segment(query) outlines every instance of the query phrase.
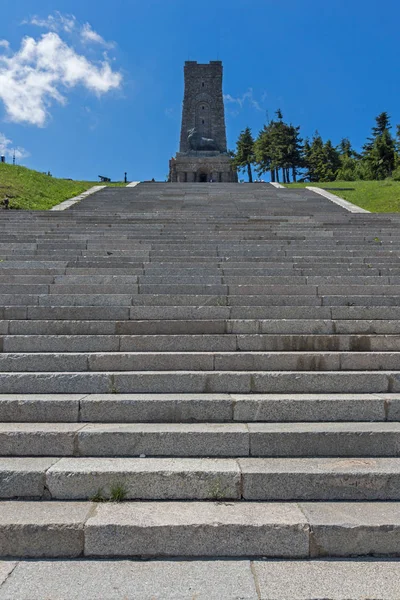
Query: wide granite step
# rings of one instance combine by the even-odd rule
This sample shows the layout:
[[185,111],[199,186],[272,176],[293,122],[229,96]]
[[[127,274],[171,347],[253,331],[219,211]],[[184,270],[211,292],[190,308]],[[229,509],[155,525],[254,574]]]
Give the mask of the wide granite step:
[[0,456],[23,456],[129,457],[328,457],[400,457],[400,422],[385,422],[369,423],[365,422],[313,423],[249,423],[243,422],[205,423],[16,423],[0,423]]
[[45,372],[97,372],[168,371],[245,372],[296,371],[305,372],[336,371],[340,370],[343,374],[350,371],[400,371],[400,352],[391,351],[377,352],[314,351],[276,352],[250,351],[222,352],[170,352],[168,347],[159,352],[150,351],[88,352],[36,352],[0,353],[0,373],[30,372],[36,373]]
[[[46,558],[71,558],[84,557],[99,558],[226,557],[259,557],[297,559],[335,557],[368,556],[399,557],[399,504],[382,502],[374,503],[279,503],[149,502],[103,503],[42,501],[38,502],[2,502],[0,513],[0,553],[1,557]],[[207,573],[212,574],[213,562]]]
[[[112,322],[92,328],[86,325],[90,333],[85,335],[46,334],[42,335],[5,335],[1,337],[1,321],[0,323],[0,350],[7,353],[68,352],[163,352],[235,352],[266,351],[281,352],[289,350],[302,352],[311,351],[320,351],[363,352],[367,351],[384,352],[400,352],[400,335],[355,335],[337,334],[333,335],[313,334],[308,335],[267,334],[226,334],[216,335],[208,334],[156,335],[109,335],[97,333],[100,331],[115,331],[115,326]],[[82,331],[78,323],[71,326],[43,328],[62,331]],[[36,332],[41,328],[36,321]],[[319,323],[314,329],[323,329]],[[29,327],[20,327],[21,330],[29,330]],[[366,329],[373,329],[369,324]],[[307,329],[301,326],[297,329]]]
[[3,394],[24,394],[28,389],[31,394],[97,394],[152,393],[311,393],[335,394],[340,393],[348,394],[371,393],[400,393],[400,371],[289,371],[142,371],[65,372],[61,368],[59,372],[0,372],[0,389]]
[[0,562],[0,596],[2,600],[41,600],[52,597],[53,591],[57,589],[57,600],[79,600],[83,598],[106,598],[110,600],[138,600],[161,597],[165,600],[190,599],[196,589],[196,600],[231,600],[235,598],[246,600],[305,600],[320,598],[335,600],[382,598],[386,600],[398,600],[398,590],[400,575],[400,562],[396,559],[381,558],[303,559],[270,559],[252,560],[243,558],[210,560],[206,558],[173,560],[165,558],[156,560],[124,559],[55,559],[5,560]]
[[400,394],[383,393],[379,394],[255,394],[200,393],[196,394],[61,394],[40,394],[0,395],[0,422],[7,423],[192,423],[258,422],[264,423],[365,422],[400,422]]
[[400,500],[400,458],[354,456],[350,457],[272,458],[239,457],[235,458],[143,457],[0,457],[0,470],[2,482],[0,497],[4,499],[23,499],[81,500],[96,499],[100,502],[114,498],[138,500],[209,500],[222,501],[235,500],[260,501],[264,500],[277,501],[345,501]]

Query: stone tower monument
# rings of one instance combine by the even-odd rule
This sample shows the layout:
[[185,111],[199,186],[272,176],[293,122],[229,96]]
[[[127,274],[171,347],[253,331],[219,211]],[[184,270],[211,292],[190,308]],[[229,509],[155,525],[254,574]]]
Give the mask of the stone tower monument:
[[180,151],[170,161],[169,182],[237,182],[237,175],[227,151],[225,121],[222,88],[222,61],[212,61],[208,64],[199,64],[194,61],[186,61],[184,68],[184,80],[185,84],[183,104],[180,143]]

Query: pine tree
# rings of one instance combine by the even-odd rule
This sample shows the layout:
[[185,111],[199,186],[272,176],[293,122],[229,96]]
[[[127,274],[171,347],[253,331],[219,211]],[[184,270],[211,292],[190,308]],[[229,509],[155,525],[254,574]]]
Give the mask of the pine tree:
[[396,154],[395,159],[396,168],[400,166],[400,125],[399,123],[396,127],[395,149]]
[[353,149],[350,140],[347,138],[343,138],[340,143],[337,149],[338,151],[340,165],[336,177],[337,180],[346,181],[352,181],[356,180],[357,176],[357,162],[360,157]]
[[289,165],[292,170],[292,177],[294,182],[296,182],[297,176],[297,169],[302,167],[303,163],[302,156],[302,140],[300,136],[300,128],[298,125],[297,127],[290,125],[288,129],[288,159]]
[[251,165],[255,162],[254,149],[254,140],[250,128],[246,126],[246,129],[240,133],[236,146],[236,151],[234,161],[235,166],[241,170],[247,170],[248,176],[249,183],[253,182],[252,175]]
[[325,159],[324,161],[322,175],[320,181],[326,182],[335,180],[340,166],[340,158],[339,153],[336,148],[332,145],[331,140],[327,140],[324,145],[324,155]]
[[369,138],[363,148],[363,172],[366,179],[382,180],[391,175],[395,165],[396,152],[395,151],[395,141],[390,132],[391,127],[388,112],[382,112],[376,118],[376,124],[372,129],[372,137]]
[[257,167],[257,173],[259,176],[268,171],[271,171],[271,181],[275,182],[275,171],[271,169],[272,161],[272,130],[274,126],[274,122],[272,120],[268,125],[264,125],[263,129],[259,133],[254,145],[255,160]]
[[306,178],[311,182],[325,182],[332,181],[336,178],[340,164],[340,158],[338,150],[332,144],[330,140],[324,143],[321,137],[317,131],[313,137],[311,144],[306,139],[303,149],[306,172]]
[[308,140],[306,141],[305,158],[306,178],[311,182],[316,182],[320,181],[321,173],[323,169],[324,157],[324,147],[323,140],[317,131],[316,131],[310,144]]
[[292,172],[293,179],[296,180],[297,169],[301,167],[303,163],[302,154],[302,148],[300,134],[300,128],[284,123],[282,112],[279,108],[276,112],[277,120],[273,120],[261,130],[254,146],[255,157],[258,173],[261,174],[267,171],[271,171],[271,182],[280,181],[280,171],[282,174],[282,179],[283,183],[290,183],[290,168]]
[[381,112],[376,118],[376,124],[373,128],[372,131],[374,138],[381,136],[385,131],[391,129],[390,118],[387,112]]

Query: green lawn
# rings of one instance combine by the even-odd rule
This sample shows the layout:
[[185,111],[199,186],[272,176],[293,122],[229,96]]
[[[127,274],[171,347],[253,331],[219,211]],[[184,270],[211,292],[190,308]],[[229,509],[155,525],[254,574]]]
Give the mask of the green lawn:
[[358,181],[348,182],[340,181],[321,183],[288,184],[284,186],[290,188],[313,186],[327,189],[332,188],[353,188],[344,190],[331,190],[332,193],[353,203],[354,204],[372,212],[382,212],[389,213],[400,212],[400,181],[385,180],[383,181]]
[[8,164],[0,163],[0,203],[6,195],[10,200],[10,208],[32,210],[47,210],[65,200],[78,195],[95,185],[124,186],[124,183],[99,184],[98,182],[82,181],[74,181],[54,178],[21,166],[16,166]]

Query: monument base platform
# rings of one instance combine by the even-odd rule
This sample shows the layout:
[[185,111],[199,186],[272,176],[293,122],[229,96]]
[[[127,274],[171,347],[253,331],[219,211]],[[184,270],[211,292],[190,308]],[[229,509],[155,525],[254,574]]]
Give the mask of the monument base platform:
[[169,182],[207,182],[238,183],[237,173],[228,154],[223,154],[215,152],[199,152],[189,153],[177,153],[176,157],[171,159],[169,165]]

